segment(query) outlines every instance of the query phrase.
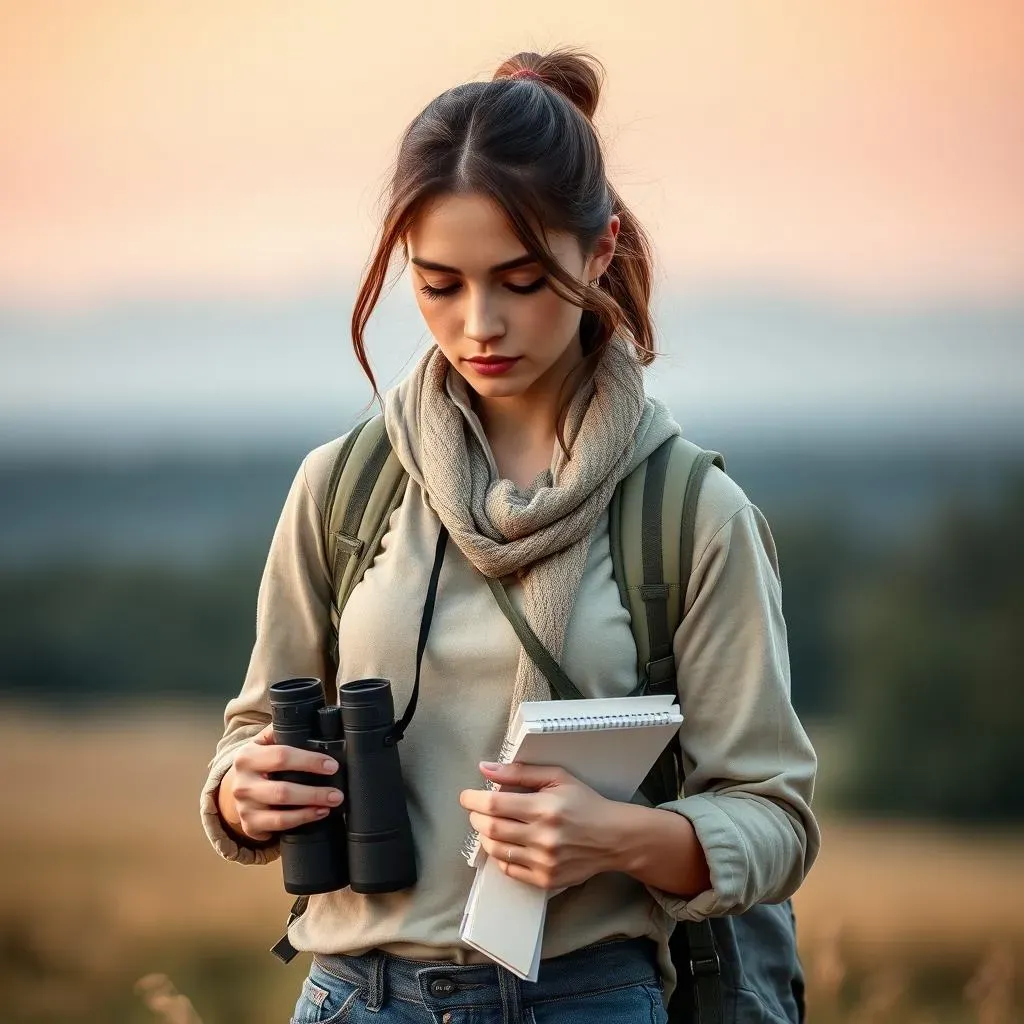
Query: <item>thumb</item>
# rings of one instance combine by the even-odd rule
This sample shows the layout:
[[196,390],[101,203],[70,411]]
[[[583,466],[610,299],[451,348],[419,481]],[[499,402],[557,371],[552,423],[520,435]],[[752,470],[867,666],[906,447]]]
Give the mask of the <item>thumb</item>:
[[274,737],[273,724],[269,723],[257,734],[253,737],[253,741],[262,745],[273,745],[275,741]]
[[485,777],[503,785],[516,786],[532,789],[536,789],[569,782],[572,777],[565,770],[558,766],[521,764],[517,763],[503,764],[488,762],[480,762],[480,768]]

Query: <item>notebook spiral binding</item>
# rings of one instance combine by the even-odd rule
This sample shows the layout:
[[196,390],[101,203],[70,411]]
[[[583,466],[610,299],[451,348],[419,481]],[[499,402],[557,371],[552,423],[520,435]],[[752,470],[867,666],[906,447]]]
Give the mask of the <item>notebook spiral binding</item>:
[[579,717],[557,717],[538,719],[537,723],[542,733],[589,731],[640,726],[668,725],[672,720],[672,713],[666,711],[610,715],[595,715]]
[[[641,726],[667,725],[672,722],[673,711],[626,713],[611,715],[565,716],[536,719],[533,724],[543,733],[592,731]],[[472,829],[466,835],[459,849],[470,866],[475,866],[476,857],[480,847],[480,838],[478,830]],[[515,746],[511,736],[505,736],[498,758],[499,763],[509,763]],[[488,779],[484,788],[494,791],[497,784]]]

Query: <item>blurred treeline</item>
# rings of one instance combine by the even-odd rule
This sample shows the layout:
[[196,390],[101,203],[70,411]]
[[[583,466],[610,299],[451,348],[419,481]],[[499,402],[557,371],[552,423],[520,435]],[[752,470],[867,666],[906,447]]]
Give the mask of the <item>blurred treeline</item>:
[[[769,517],[781,559],[795,703],[810,721],[832,723],[827,776],[839,780],[828,796],[850,810],[911,818],[1005,821],[1024,819],[1024,792],[1017,784],[1024,708],[1024,457],[1008,456],[976,479],[979,462],[969,454],[830,461],[826,456],[784,452],[770,457],[750,452],[730,462],[730,470]],[[255,597],[266,547],[296,459],[210,467],[141,465],[125,470],[79,468],[60,472],[22,466],[6,471],[7,491],[21,502],[7,513],[7,538],[20,537],[21,552],[8,546],[0,588],[0,693],[23,702],[77,710],[156,699],[207,704],[212,714],[238,689],[253,638]],[[117,547],[131,527],[135,542]]]

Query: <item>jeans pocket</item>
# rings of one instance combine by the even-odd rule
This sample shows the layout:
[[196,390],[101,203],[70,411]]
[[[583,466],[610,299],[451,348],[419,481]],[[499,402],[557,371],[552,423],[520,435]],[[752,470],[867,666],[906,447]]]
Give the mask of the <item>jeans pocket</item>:
[[529,1009],[528,1018],[531,1024],[666,1024],[667,1018],[661,987],[654,984],[634,984],[612,989],[534,1003]]
[[352,1012],[359,1003],[363,992],[356,984],[329,973],[314,963],[302,986],[290,1024],[342,1024],[349,1019]]

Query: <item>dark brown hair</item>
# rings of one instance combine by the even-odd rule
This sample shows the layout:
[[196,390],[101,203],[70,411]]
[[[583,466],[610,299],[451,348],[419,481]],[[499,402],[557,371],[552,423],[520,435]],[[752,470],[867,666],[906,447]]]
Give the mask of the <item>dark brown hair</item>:
[[[653,327],[649,307],[652,279],[651,250],[645,231],[608,183],[600,143],[592,122],[604,76],[603,66],[593,57],[575,49],[559,49],[545,55],[522,52],[503,62],[490,82],[473,82],[457,86],[439,95],[413,120],[404,133],[386,195],[386,208],[376,248],[365,272],[354,305],[351,329],[355,353],[378,397],[377,385],[364,348],[364,330],[386,283],[395,250],[401,247],[404,267],[406,234],[423,204],[440,195],[471,192],[489,197],[504,211],[512,230],[544,269],[555,292],[583,309],[580,331],[584,355],[578,383],[591,376],[612,336],[618,331],[632,342],[644,366],[654,359]],[[584,253],[589,252],[614,212],[621,220],[614,258],[596,288],[580,284],[560,266],[537,230],[566,231],[576,237]]]

